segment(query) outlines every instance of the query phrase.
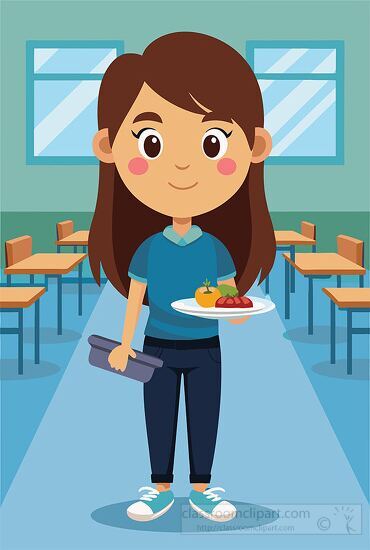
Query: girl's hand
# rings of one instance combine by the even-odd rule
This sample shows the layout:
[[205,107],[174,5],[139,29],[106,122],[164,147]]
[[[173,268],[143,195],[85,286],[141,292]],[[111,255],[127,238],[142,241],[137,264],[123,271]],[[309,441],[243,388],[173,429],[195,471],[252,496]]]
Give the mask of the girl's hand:
[[121,344],[112,350],[108,358],[109,363],[112,369],[124,372],[126,368],[129,357],[135,358],[136,354],[130,345]]
[[232,324],[238,325],[243,323],[247,321],[250,317],[244,317],[240,318],[230,319],[227,321]]

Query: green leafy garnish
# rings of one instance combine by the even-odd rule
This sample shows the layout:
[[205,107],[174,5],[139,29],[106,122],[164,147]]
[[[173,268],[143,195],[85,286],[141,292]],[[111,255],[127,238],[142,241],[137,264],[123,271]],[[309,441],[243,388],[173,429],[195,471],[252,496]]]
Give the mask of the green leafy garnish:
[[225,284],[217,285],[222,297],[235,297],[239,295],[237,288],[236,288],[233,286]]
[[203,293],[206,294],[211,294],[211,290],[210,292],[209,287],[211,286],[211,282],[210,282],[207,277],[203,283],[203,286],[205,286],[207,290]]

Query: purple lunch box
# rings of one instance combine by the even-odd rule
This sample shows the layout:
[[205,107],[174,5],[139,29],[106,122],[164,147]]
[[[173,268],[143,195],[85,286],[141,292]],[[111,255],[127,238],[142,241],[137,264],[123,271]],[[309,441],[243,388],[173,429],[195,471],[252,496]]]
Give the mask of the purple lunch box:
[[150,380],[156,368],[162,367],[163,361],[158,358],[136,350],[136,358],[129,357],[125,371],[117,371],[112,369],[108,361],[108,358],[111,351],[120,344],[120,342],[96,335],[92,335],[87,339],[91,347],[89,358],[89,363],[94,366],[144,383]]

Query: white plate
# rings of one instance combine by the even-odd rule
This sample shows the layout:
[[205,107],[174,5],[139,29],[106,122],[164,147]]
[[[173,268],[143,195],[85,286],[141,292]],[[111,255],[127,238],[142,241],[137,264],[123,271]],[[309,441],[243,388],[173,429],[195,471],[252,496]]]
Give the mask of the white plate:
[[199,305],[194,298],[188,298],[176,301],[171,303],[172,308],[181,313],[198,317],[217,320],[232,318],[238,318],[265,313],[269,312],[275,308],[275,304],[270,300],[258,297],[248,296],[252,301],[254,307],[248,308],[228,308],[214,307],[206,308]]

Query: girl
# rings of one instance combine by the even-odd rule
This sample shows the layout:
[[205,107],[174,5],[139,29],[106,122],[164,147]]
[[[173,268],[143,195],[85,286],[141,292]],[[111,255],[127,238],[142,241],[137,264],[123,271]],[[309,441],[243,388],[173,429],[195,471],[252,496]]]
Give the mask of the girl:
[[98,104],[98,131],[94,138],[94,151],[100,162],[99,192],[89,240],[89,253],[92,272],[99,283],[100,263],[110,281],[128,300],[121,344],[108,357],[112,368],[124,371],[129,356],[135,357],[131,343],[143,301],[149,304],[150,313],[145,331],[144,352],[162,358],[164,364],[144,386],[145,417],[154,487],[144,487],[145,494],[127,510],[129,517],[139,521],[153,520],[168,511],[175,499],[169,487],[173,480],[173,465],[181,378],[184,377],[191,484],[190,505],[203,516],[218,521],[226,521],[235,517],[235,507],[218,494],[223,488],[209,489],[218,424],[220,397],[221,358],[217,322],[181,314],[171,308],[171,301],[192,296],[205,278],[235,286],[243,296],[259,275],[262,282],[271,269],[275,254],[274,234],[265,199],[263,179],[263,162],[271,150],[271,138],[263,126],[263,105],[257,80],[247,62],[231,47],[210,36],[189,32],[165,35],[149,45],[142,55],[126,54],[119,57],[108,68],[101,85]]

